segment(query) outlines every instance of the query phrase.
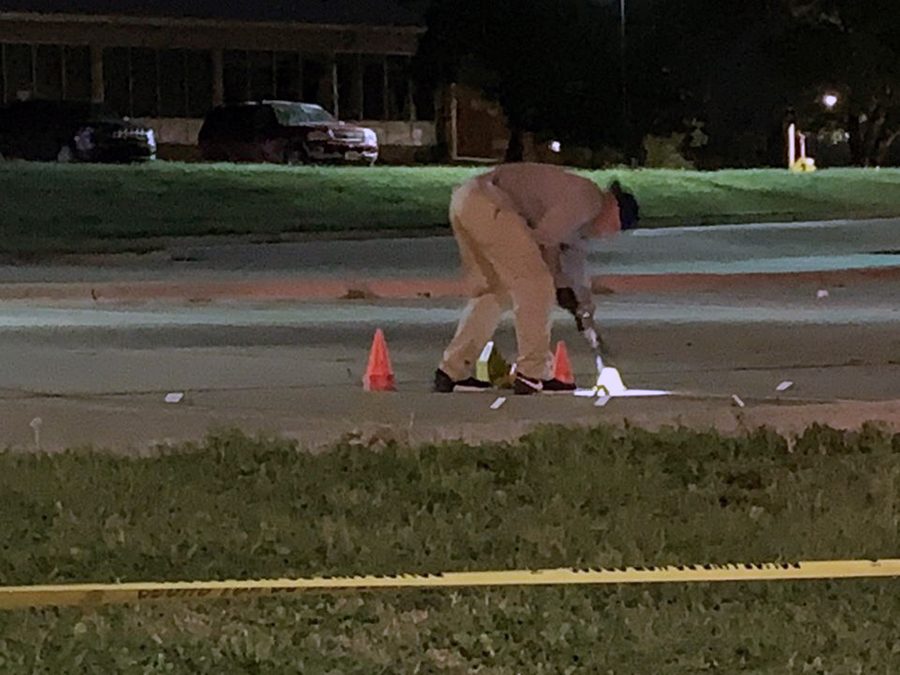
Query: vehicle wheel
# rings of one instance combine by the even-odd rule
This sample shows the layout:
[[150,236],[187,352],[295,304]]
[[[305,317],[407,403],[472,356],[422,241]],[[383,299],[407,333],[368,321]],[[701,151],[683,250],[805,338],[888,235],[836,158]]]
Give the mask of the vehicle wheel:
[[75,158],[74,153],[72,149],[69,145],[63,145],[59,150],[56,157],[56,161],[60,163],[71,163]]
[[288,165],[295,166],[308,163],[308,154],[303,146],[287,148],[284,153],[284,163]]

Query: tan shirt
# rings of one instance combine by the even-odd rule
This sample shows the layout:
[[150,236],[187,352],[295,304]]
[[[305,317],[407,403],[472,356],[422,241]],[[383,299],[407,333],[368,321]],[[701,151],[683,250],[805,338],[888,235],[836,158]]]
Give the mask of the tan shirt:
[[516,212],[527,221],[554,277],[557,288],[572,287],[584,309],[592,309],[590,285],[586,272],[587,247],[586,242],[589,231],[604,209],[605,194],[594,182],[553,165],[530,163],[518,163],[499,166],[476,179],[485,193],[499,206]]

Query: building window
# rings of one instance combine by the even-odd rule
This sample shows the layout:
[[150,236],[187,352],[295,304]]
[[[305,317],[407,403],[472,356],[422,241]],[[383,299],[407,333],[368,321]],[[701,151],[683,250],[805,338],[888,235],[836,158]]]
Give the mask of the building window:
[[403,56],[388,56],[385,62],[387,87],[387,113],[388,119],[397,120],[411,120],[412,113],[410,106],[410,58]]
[[338,86],[341,118],[352,119],[383,120],[407,120],[413,117],[410,77],[409,57],[403,56],[376,57],[356,54],[345,54],[337,56]]
[[3,49],[5,82],[5,99],[9,101],[31,98],[34,94],[32,49],[30,45],[16,44],[5,44]]
[[91,75],[90,52],[88,47],[50,45],[0,44],[0,101],[9,102],[19,99],[32,98],[55,100],[89,101],[91,97]]
[[301,98],[301,78],[302,58],[299,54],[288,52],[275,54],[275,98],[283,100],[296,100]]
[[[125,116],[142,117],[203,117],[212,106],[212,61],[209,52],[193,50],[157,50],[146,48],[107,48],[103,53],[105,100],[110,108]],[[78,66],[72,79],[77,88],[72,93],[88,98],[90,94],[90,53],[74,52],[73,66]]]
[[364,66],[362,75],[363,79],[363,119],[376,120],[386,119],[385,101],[386,88],[385,73],[385,62],[380,59],[376,61],[367,61]]
[[323,57],[304,57],[302,64],[302,85],[301,96],[304,102],[316,103],[327,109],[332,109],[331,72],[327,60]]
[[159,104],[157,52],[153,49],[141,48],[132,48],[130,52],[131,80],[131,95],[132,105],[131,110],[127,113],[136,117],[156,117],[159,113]]
[[[223,53],[223,76],[226,101],[233,102],[252,100],[270,99],[275,95],[276,79],[276,62],[274,52],[266,51],[236,51],[230,50]],[[288,54],[289,58],[297,60],[296,54]]]
[[200,118],[205,116],[213,106],[212,98],[213,86],[213,70],[210,52],[194,50],[186,50],[185,55],[187,93],[187,117]]
[[[347,119],[434,119],[434,101],[428,88],[412,91],[408,56],[377,57],[357,54],[339,54],[333,59],[329,55],[288,52],[225,50],[223,54],[223,94],[226,102],[274,98],[312,102],[334,111],[337,92],[340,116]],[[103,64],[105,100],[112,109],[124,115],[140,117],[203,117],[212,106],[213,74],[211,53],[203,50],[157,50],[149,48],[112,47],[103,49]],[[0,101],[35,98],[89,101],[92,96],[91,50],[86,46],[37,45],[0,43]]]
[[339,112],[341,119],[358,119],[362,116],[363,102],[361,63],[360,54],[339,54],[337,58],[337,71]]
[[63,98],[63,74],[62,51],[61,47],[53,45],[38,45],[34,49],[35,97],[40,99],[59,100]]
[[274,56],[272,52],[251,51],[247,53],[250,85],[250,100],[272,99],[274,93]]
[[246,51],[225,50],[223,54],[223,71],[224,97],[226,102],[238,102],[247,100],[249,96],[249,77]]
[[131,106],[130,56],[128,48],[106,48],[103,53],[103,65],[105,101],[112,110],[121,115],[131,115]]
[[159,54],[160,117],[183,117],[187,115],[186,104],[187,97],[185,71],[185,53],[181,50],[163,50]]
[[415,119],[431,121],[435,120],[435,105],[434,92],[428,87],[419,87],[411,85],[412,89],[412,97],[414,104],[414,111]]
[[64,67],[63,98],[67,100],[78,101],[91,101],[91,60],[89,47],[73,46],[65,46],[63,50]]

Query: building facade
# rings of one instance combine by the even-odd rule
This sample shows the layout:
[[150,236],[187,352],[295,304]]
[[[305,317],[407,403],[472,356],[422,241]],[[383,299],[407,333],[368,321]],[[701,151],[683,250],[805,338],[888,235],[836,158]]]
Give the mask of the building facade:
[[434,93],[416,90],[409,66],[424,28],[415,19],[392,25],[353,22],[353,14],[341,13],[339,22],[327,23],[328,16],[287,15],[265,21],[229,16],[169,16],[158,13],[111,14],[72,11],[79,4],[74,0],[60,3],[64,11],[3,11],[8,3],[0,0],[0,102],[31,98],[103,102],[118,113],[144,121],[156,130],[162,157],[189,159],[196,154],[197,135],[205,113],[222,102],[268,99],[300,100],[318,103],[342,119],[362,121],[378,132],[385,160],[411,161],[436,144]]

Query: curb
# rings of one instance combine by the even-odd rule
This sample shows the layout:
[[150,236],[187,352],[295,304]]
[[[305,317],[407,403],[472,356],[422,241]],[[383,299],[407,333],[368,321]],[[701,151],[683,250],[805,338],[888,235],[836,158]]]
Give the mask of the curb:
[[[86,283],[16,283],[0,284],[0,301],[50,300],[54,301],[135,302],[159,301],[178,302],[204,302],[233,300],[254,301],[299,301],[303,300],[460,298],[467,295],[464,280],[456,278],[363,279],[354,280],[295,277],[291,278],[223,281],[173,282],[154,281]],[[828,286],[877,281],[900,281],[900,267],[886,267],[810,272],[741,273],[735,274],[685,273],[617,275],[599,275],[592,278],[592,287],[596,293],[658,293],[692,291],[713,291],[727,289],[806,284]]]

